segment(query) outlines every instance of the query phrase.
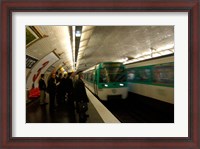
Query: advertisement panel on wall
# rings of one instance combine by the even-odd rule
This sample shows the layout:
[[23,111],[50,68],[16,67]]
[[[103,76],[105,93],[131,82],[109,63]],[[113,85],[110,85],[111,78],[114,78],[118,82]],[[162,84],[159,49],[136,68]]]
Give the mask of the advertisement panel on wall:
[[29,76],[28,77],[26,84],[26,88],[29,90],[30,89],[34,86],[34,87],[38,87],[38,83],[40,78],[40,75],[46,71],[49,67],[57,61],[59,60],[57,56],[52,52],[43,58],[35,65],[34,66],[31,71]]
[[26,55],[26,68],[27,68],[31,69],[36,63],[38,60],[28,55]]

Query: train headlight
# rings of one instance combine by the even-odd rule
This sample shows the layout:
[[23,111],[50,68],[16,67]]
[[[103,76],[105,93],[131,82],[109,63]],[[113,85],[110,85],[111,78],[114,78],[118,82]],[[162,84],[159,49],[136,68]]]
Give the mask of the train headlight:
[[118,85],[123,86],[125,85],[121,83]]
[[103,85],[106,87],[108,87],[108,85],[106,84]]

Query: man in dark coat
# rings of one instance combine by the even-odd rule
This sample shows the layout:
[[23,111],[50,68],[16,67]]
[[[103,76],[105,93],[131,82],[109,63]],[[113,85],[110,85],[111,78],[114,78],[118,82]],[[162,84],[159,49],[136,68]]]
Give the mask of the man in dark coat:
[[86,122],[87,118],[89,115],[86,114],[87,109],[88,111],[87,107],[88,108],[87,104],[89,101],[89,100],[86,93],[84,81],[83,83],[82,78],[82,74],[79,74],[79,76],[75,83],[74,88],[74,98],[76,102],[76,109],[79,114],[79,122]]
[[48,87],[47,87],[49,95],[50,103],[50,112],[53,112],[55,109],[55,105],[56,91],[56,82],[55,77],[56,77],[55,73],[52,73],[51,77],[48,81]]
[[66,87],[66,92],[68,96],[68,101],[67,102],[69,110],[72,111],[74,110],[74,105],[73,90],[74,90],[73,83],[71,76],[72,73],[68,73],[65,83]]
[[73,87],[73,82],[71,78],[71,74],[73,73],[68,73],[65,84],[66,84],[66,91],[68,94],[69,98],[73,98],[70,96],[72,95]]
[[86,93],[85,86],[84,82],[82,80],[82,76],[80,73],[79,76],[77,80],[75,81],[74,92],[75,92],[74,95],[75,101],[78,102],[82,101],[85,102],[89,102],[88,98]]
[[44,80],[44,74],[41,74],[41,77],[39,81],[40,97],[40,105],[44,105],[48,103],[45,102],[46,96],[46,92],[45,94],[46,88],[46,84]]
[[62,77],[62,73],[60,73],[58,77],[57,79],[56,77],[56,100],[59,107],[61,104],[62,98],[62,94],[63,92],[61,83]]
[[67,84],[66,83],[66,81],[67,76],[65,73],[60,82],[60,100],[61,98],[60,102],[62,105],[65,101],[66,89]]

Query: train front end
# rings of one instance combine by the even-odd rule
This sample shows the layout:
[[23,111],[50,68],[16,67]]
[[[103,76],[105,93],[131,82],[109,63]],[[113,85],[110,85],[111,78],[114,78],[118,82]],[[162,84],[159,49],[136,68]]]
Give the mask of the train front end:
[[101,100],[118,99],[116,98],[122,99],[126,99],[128,94],[127,75],[125,67],[122,63],[119,63],[109,62],[107,63],[103,63],[99,65],[99,68],[97,73],[98,77],[98,95]]

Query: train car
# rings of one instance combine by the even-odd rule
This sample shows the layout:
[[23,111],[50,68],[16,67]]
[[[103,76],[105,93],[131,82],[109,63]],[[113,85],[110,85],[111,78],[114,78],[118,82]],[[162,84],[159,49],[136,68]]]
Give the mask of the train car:
[[169,55],[167,56],[161,57],[134,63],[132,64],[128,64],[126,65],[128,78],[127,76],[128,86],[128,91],[134,93],[148,97],[159,100],[160,101],[172,104],[174,104],[174,55]]
[[83,71],[83,76],[87,87],[96,95],[102,100],[106,101],[113,98],[115,99],[117,98],[126,99],[128,94],[127,80],[127,76],[126,69],[124,64],[119,62],[104,62],[96,65],[87,70]]

